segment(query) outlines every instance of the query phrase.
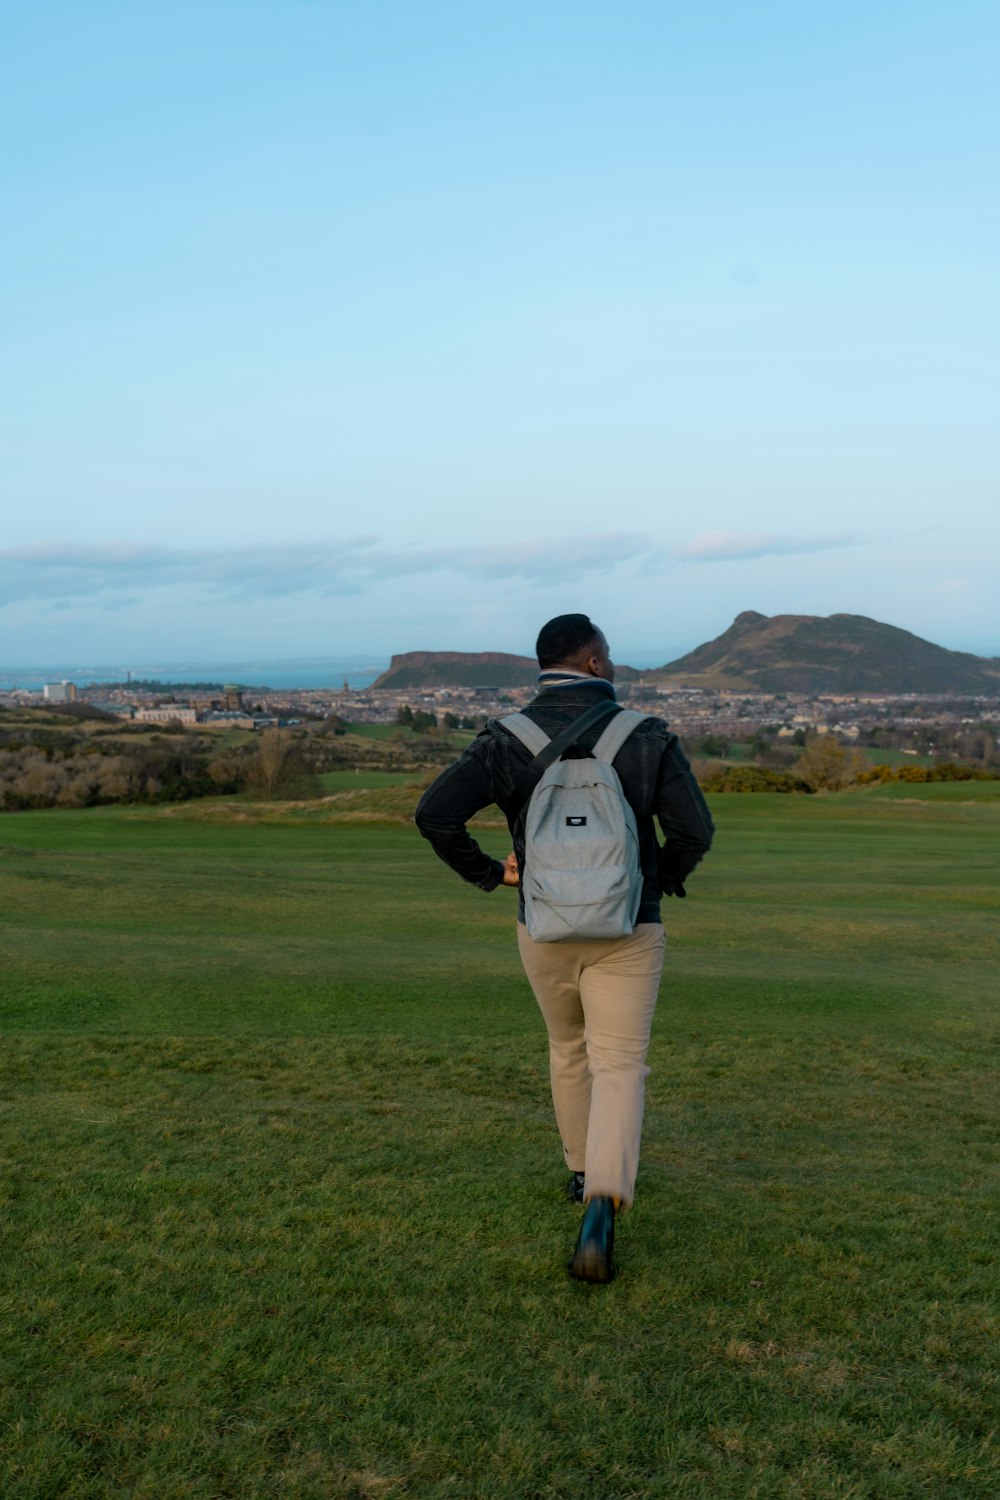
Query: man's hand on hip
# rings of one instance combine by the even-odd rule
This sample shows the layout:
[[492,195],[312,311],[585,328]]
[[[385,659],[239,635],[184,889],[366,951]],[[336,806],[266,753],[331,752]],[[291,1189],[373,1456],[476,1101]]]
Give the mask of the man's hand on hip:
[[503,874],[501,883],[506,886],[518,887],[519,883],[518,863],[515,855],[512,851],[503,861]]

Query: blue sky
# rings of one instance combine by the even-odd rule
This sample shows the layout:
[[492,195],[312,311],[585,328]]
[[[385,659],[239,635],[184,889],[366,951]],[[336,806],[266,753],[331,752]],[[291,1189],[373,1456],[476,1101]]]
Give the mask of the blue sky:
[[586,609],[604,626],[620,659],[664,660],[722,631],[739,611],[870,614],[956,648],[1000,654],[997,396],[1000,117],[994,103],[1000,8],[991,0],[783,3],[424,3],[420,0],[7,0],[0,128],[8,145],[0,257],[5,357],[0,375],[0,662],[313,655],[417,649],[530,649],[539,622],[561,610]]

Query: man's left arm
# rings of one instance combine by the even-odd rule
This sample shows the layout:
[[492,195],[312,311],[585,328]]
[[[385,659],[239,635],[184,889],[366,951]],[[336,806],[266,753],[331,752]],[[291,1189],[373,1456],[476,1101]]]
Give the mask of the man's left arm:
[[488,737],[484,734],[471,744],[460,758],[445,770],[423,794],[416,810],[415,821],[421,833],[429,842],[437,855],[465,880],[489,892],[500,884],[516,884],[510,877],[507,865],[487,855],[467,831],[466,824],[477,813],[494,802],[493,781],[490,773]]
[[660,761],[656,811],[667,841],[659,853],[658,873],[661,890],[666,894],[685,895],[684,881],[711,846],[714,834],[714,825],[703,795],[691,768],[674,735],[669,733]]

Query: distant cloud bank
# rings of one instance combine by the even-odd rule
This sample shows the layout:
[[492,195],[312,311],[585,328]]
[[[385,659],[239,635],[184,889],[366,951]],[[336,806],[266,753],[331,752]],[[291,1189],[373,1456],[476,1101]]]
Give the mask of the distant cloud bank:
[[245,601],[305,593],[330,596],[357,593],[371,583],[424,574],[456,573],[494,580],[511,579],[557,582],[607,570],[649,554],[651,543],[646,536],[614,533],[547,540],[529,540],[459,547],[389,549],[377,537],[364,536],[333,542],[213,548],[173,548],[162,545],[42,543],[0,551],[0,604],[30,601],[108,600],[112,596],[182,586],[228,601]]
[[626,563],[640,563],[646,569],[693,563],[717,563],[806,554],[859,545],[864,539],[856,533],[794,535],[718,530],[700,534],[684,545],[667,548],[645,534],[619,532],[448,547],[392,548],[372,534],[325,542],[213,547],[174,547],[158,544],[47,542],[0,550],[0,606],[31,601],[53,604],[87,601],[103,609],[116,608],[163,588],[186,588],[209,600],[240,603],[304,594],[326,597],[358,594],[371,584],[423,575],[453,574],[493,581],[506,579],[556,585],[595,573],[606,574]]

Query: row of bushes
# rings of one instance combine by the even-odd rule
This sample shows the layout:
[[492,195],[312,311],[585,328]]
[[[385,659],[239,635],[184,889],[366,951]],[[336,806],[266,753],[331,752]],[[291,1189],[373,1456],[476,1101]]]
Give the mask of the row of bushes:
[[1000,771],[972,767],[955,763],[943,763],[928,767],[906,765],[895,767],[880,765],[857,771],[851,779],[825,786],[813,784],[801,775],[754,766],[732,766],[711,769],[698,776],[703,791],[739,793],[755,792],[810,793],[819,790],[837,790],[852,786],[861,786],[893,782],[924,784],[946,782],[1000,780]]
[[238,790],[241,780],[231,763],[208,761],[184,748],[138,747],[126,753],[96,754],[78,748],[58,757],[40,749],[0,750],[0,812],[55,807],[78,808],[104,803],[177,801]]
[[[241,791],[258,800],[319,797],[322,790],[316,773],[361,761],[387,769],[417,770],[453,757],[454,747],[429,735],[408,736],[405,744],[387,746],[384,741],[352,741],[326,733],[268,729],[248,743],[226,749],[214,736],[187,732],[155,736],[145,743],[71,729],[0,725],[0,811],[60,807],[84,807],[100,803],[177,801]],[[833,735],[811,738],[792,767],[695,762],[695,770],[704,791],[733,793],[750,792],[809,793],[895,781],[914,783],[1000,779],[1000,772],[951,762],[930,766],[871,766],[858,749],[841,745]]]
[[699,775],[700,786],[704,792],[721,792],[744,793],[750,792],[811,793],[814,789],[805,780],[791,773],[751,765],[722,767]]
[[933,766],[903,765],[896,767],[877,765],[861,773],[856,782],[861,785],[891,781],[922,784],[938,782],[952,782],[1000,780],[1000,770],[975,767],[953,762],[944,762]]
[[0,733],[0,812],[60,807],[77,808],[110,803],[160,803],[242,792],[259,801],[321,797],[320,771],[363,763],[387,769],[412,770],[453,755],[455,751],[437,742],[427,751],[420,736],[388,751],[380,740],[343,747],[341,740],[325,740],[301,731],[273,728],[262,731],[252,742],[227,748],[212,736],[183,733],[155,736],[153,743],[122,743],[75,731],[56,732],[31,728],[14,735]]

